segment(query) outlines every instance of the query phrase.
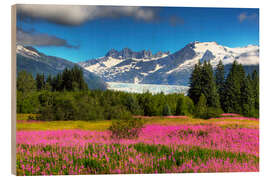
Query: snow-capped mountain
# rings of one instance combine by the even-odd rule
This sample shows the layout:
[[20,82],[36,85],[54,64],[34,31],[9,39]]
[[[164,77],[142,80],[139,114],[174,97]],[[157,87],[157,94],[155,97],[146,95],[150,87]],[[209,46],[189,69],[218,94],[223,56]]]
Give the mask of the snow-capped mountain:
[[[108,52],[105,56],[97,59],[94,59],[83,62],[79,62],[79,65],[92,72],[95,72],[108,81],[112,80],[115,76],[119,75],[124,72],[127,72],[133,70],[138,70],[142,67],[135,65],[139,65],[144,62],[151,62],[158,59],[165,57],[169,55],[169,52],[157,52],[156,54],[152,54],[152,52],[148,50],[148,51],[144,50],[140,52],[134,52],[127,48],[122,49],[124,50],[119,51],[119,52],[113,49]],[[160,67],[155,67],[158,68]]]
[[221,59],[226,69],[230,69],[228,67],[236,60],[250,70],[258,67],[259,63],[259,46],[251,45],[244,47],[232,48],[220,45],[215,42],[199,42],[195,41],[188,44],[183,48],[172,54],[167,53],[169,52],[160,52],[153,54],[149,51],[134,52],[127,48],[120,51],[111,50],[103,57],[78,63],[88,71],[98,74],[104,81],[113,82],[139,83],[152,84],[164,84],[187,85],[189,80],[190,74],[195,64],[199,61],[209,61],[215,67]]
[[[62,71],[66,68],[71,68],[76,64],[70,61],[60,58],[52,56],[48,56],[40,52],[34,48],[30,46],[24,46],[20,44],[16,45],[17,72],[24,70],[25,70],[30,73],[35,77],[37,73],[42,74],[42,72],[45,76],[52,75],[54,75],[53,76]],[[84,76],[84,78],[88,85],[90,89],[106,89],[106,83],[100,78],[93,73],[86,70],[83,70]]]

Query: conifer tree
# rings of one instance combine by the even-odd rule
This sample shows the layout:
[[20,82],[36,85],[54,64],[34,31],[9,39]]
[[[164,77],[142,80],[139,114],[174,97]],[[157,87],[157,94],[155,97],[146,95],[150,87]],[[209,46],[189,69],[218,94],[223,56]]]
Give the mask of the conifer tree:
[[245,72],[241,64],[238,64],[235,60],[226,79],[224,93],[223,106],[223,110],[226,112],[230,112],[241,113],[241,88],[243,87],[244,83],[245,76]]
[[255,114],[255,101],[253,93],[254,92],[252,86],[252,81],[250,75],[248,75],[244,80],[243,85],[241,89],[241,100],[242,110],[242,114],[246,116],[254,116]]
[[215,76],[216,86],[219,97],[221,107],[223,108],[223,103],[221,102],[223,102],[225,81],[225,75],[224,66],[221,60],[220,60],[216,68],[215,72]]
[[163,111],[162,115],[164,116],[168,116],[172,114],[171,111],[171,110],[168,104],[166,103],[163,107]]
[[71,69],[65,68],[62,73],[58,73],[56,77],[54,77],[51,83],[52,89],[56,91],[64,91],[64,90],[68,91],[87,90],[88,88],[87,84],[86,83],[84,80],[83,73],[82,69],[80,68],[76,65]]
[[141,106],[144,112],[144,115],[147,116],[152,116],[156,115],[156,107],[154,103],[152,98],[152,94],[151,93],[147,91],[146,93],[143,93],[139,101],[140,101],[139,103]]
[[17,90],[22,92],[23,93],[29,93],[36,90],[36,83],[32,75],[33,74],[27,73],[29,72],[22,70],[24,71],[19,72],[17,78]]
[[132,114],[137,115],[141,112],[140,111],[139,105],[136,99],[133,95],[128,95],[125,100],[124,103],[124,104],[127,108]]
[[188,96],[193,100],[194,104],[197,104],[199,100],[200,96],[202,92],[201,77],[201,69],[202,69],[200,61],[199,60],[198,64],[195,64],[194,69],[190,77],[190,87],[188,91]]
[[52,77],[53,76],[49,75],[48,76],[45,83],[45,90],[50,91],[52,91],[53,87],[51,86],[53,86],[52,81],[53,83]]
[[216,68],[215,73],[215,77],[216,85],[219,92],[222,88],[223,88],[225,80],[225,75],[224,66],[221,60],[220,60]]
[[36,82],[37,90],[43,90],[45,87],[45,78],[44,74],[37,74],[36,77]]
[[190,88],[188,92],[188,96],[193,100],[194,104],[197,104],[202,92],[207,100],[207,106],[216,108],[220,108],[219,96],[217,90],[216,84],[213,72],[212,65],[208,62],[204,61],[203,65],[201,65],[200,61],[199,63],[195,65],[194,70],[192,73],[190,80]]
[[[36,111],[32,111],[38,107],[38,102],[37,104],[33,97],[34,91],[36,91],[36,82],[32,75],[26,71],[24,70],[18,73],[16,85],[17,85],[17,112],[20,113],[36,113]],[[35,104],[35,106],[31,106],[34,104]]]
[[217,108],[221,107],[220,106],[219,97],[217,92],[216,85],[213,73],[213,70],[211,65],[210,62],[207,62],[205,61],[202,68],[201,77],[202,88],[202,92],[205,96],[207,100],[207,106]]
[[259,76],[257,71],[255,69],[252,74],[252,88],[254,92],[253,93],[255,101],[255,108],[258,112],[259,110]]
[[187,115],[188,110],[187,103],[186,101],[185,103],[185,99],[186,98],[182,97],[178,99],[176,109],[176,115]]

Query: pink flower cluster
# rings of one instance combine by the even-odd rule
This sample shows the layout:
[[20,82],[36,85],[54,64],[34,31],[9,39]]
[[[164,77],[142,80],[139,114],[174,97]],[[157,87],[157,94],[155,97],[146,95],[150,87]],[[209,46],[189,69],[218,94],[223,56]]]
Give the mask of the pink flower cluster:
[[224,113],[219,115],[224,116],[229,117],[227,116],[233,117],[242,116],[240,114],[232,113]]
[[78,145],[83,146],[88,143],[109,144],[119,143],[122,144],[133,144],[137,143],[154,144],[160,144],[169,146],[174,145],[199,146],[204,148],[208,148],[236,152],[244,152],[249,154],[258,155],[259,153],[259,133],[258,129],[238,128],[240,129],[224,129],[220,127],[208,125],[189,125],[173,126],[151,125],[147,125],[142,130],[140,136],[136,139],[123,139],[119,140],[111,139],[109,131],[100,132],[96,131],[76,130],[62,130],[40,131],[17,131],[17,144],[29,144],[33,145],[38,144],[49,145],[54,144],[58,144],[62,146],[69,146]]

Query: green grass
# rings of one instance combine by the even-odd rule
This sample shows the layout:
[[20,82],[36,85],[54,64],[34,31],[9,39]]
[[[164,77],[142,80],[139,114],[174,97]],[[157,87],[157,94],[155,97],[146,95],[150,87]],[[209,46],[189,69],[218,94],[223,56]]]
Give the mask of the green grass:
[[16,117],[17,120],[22,121],[27,121],[32,119],[32,120],[36,118],[38,115],[39,114],[17,114]]
[[170,118],[154,117],[156,118],[146,119],[146,124],[150,124],[169,125],[181,125],[185,124],[186,125],[215,125],[226,128],[255,128],[255,129],[259,128],[259,121],[249,120],[240,120],[230,119],[228,116],[228,119],[210,119],[206,120],[204,119],[190,118],[192,117],[184,118]]
[[17,130],[53,130],[72,129],[77,129],[90,130],[103,131],[107,129],[111,125],[111,121],[101,120],[103,121],[93,121],[89,122],[85,121],[49,121],[43,122],[41,121],[37,122],[17,123]]
[[[259,157],[242,153],[236,153],[209,149],[197,147],[178,147],[173,148],[162,145],[151,145],[139,143],[139,144],[122,145],[118,144],[100,145],[102,144],[88,144],[88,146],[80,147],[60,147],[52,145],[19,145],[17,146],[20,150],[17,156],[17,175],[41,175],[42,171],[48,174],[72,174],[69,167],[77,173],[86,174],[91,174],[95,173],[100,174],[104,174],[113,173],[115,169],[119,169],[124,170],[124,173],[164,173],[169,172],[174,168],[180,167],[184,164],[192,161],[195,166],[203,163],[206,164],[204,168],[211,172],[211,167],[208,167],[207,162],[212,159],[215,159],[223,161],[230,160],[231,164],[239,163],[242,167],[243,162],[258,168],[259,162]],[[34,166],[35,171],[39,166],[39,170],[33,173],[25,168],[30,164]],[[181,172],[192,172],[194,171],[193,167],[189,167]],[[142,163],[136,159],[143,157],[145,161]],[[81,172],[77,172],[75,167],[80,167]],[[33,157],[36,152],[39,152],[37,156]],[[51,154],[55,155],[48,155],[48,151]],[[64,157],[68,157],[69,161]],[[133,161],[129,161],[130,157]]]
[[160,157],[164,155],[169,156],[173,154],[172,158],[173,157],[177,160],[182,159],[186,159],[196,161],[201,160],[204,162],[212,158],[214,158],[226,160],[226,159],[235,160],[239,162],[243,162],[245,161],[252,160],[257,163],[259,162],[259,158],[258,157],[254,155],[250,155],[243,153],[228,152],[226,151],[216,150],[198,147],[198,146],[189,147],[185,146],[179,146],[181,150],[182,151],[176,151],[167,146],[163,145],[152,145],[140,143],[137,144],[131,145],[130,144],[130,148],[132,145],[133,147],[137,152],[150,154],[155,156]]

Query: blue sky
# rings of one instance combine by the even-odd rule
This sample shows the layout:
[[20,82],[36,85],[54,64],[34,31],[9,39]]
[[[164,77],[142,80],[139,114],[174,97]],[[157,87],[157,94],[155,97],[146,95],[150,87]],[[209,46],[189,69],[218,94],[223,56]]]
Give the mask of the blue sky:
[[28,8],[35,5],[23,5],[18,7],[17,20],[17,41],[25,45],[30,45],[36,48],[40,51],[46,54],[64,58],[75,62],[82,61],[103,56],[112,48],[119,50],[127,47],[135,51],[150,50],[154,53],[161,51],[169,51],[172,53],[179,50],[191,41],[215,41],[219,44],[231,47],[245,46],[251,44],[259,45],[259,9],[231,8],[199,8],[165,7],[114,7],[72,6],[62,7],[37,5],[33,8]]

